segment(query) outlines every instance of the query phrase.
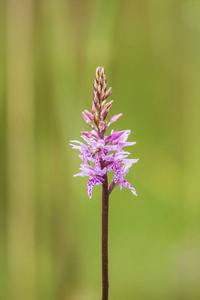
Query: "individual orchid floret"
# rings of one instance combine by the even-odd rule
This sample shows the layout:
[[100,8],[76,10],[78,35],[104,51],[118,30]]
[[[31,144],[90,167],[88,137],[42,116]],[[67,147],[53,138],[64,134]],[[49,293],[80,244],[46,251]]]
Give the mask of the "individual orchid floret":
[[124,179],[120,181],[120,191],[124,186],[125,188],[128,187],[135,196],[137,196],[137,192],[136,191],[129,182],[128,182]]
[[92,196],[92,192],[94,184],[95,185],[101,185],[104,180],[102,176],[106,173],[106,168],[102,169],[98,166],[93,167],[87,164],[82,164],[80,169],[82,172],[75,175],[74,176],[74,177],[79,176],[83,176],[81,177],[87,176],[89,177],[89,181],[87,187],[88,195],[90,199]]

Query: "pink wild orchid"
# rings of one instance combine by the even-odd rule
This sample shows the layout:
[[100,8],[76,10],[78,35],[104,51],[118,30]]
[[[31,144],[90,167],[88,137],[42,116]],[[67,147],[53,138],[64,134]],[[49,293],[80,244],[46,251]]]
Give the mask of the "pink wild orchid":
[[[103,183],[103,175],[107,173],[107,171],[114,171],[115,174],[108,190],[110,194],[114,187],[120,184],[120,189],[127,187],[131,190],[133,194],[137,196],[135,189],[125,179],[125,177],[133,163],[137,163],[138,159],[127,159],[130,153],[123,150],[124,147],[134,145],[136,142],[126,142],[130,133],[130,130],[118,131],[111,131],[110,135],[106,135],[106,131],[107,127],[117,121],[123,114],[119,114],[111,117],[109,121],[105,121],[106,117],[112,106],[113,100],[107,103],[106,99],[112,92],[111,87],[106,93],[107,86],[104,68],[98,66],[96,73],[93,96],[92,109],[92,113],[86,110],[82,113],[85,123],[91,127],[92,131],[83,131],[81,137],[87,144],[74,140],[70,141],[73,148],[79,150],[81,154],[79,156],[82,160],[81,168],[80,169],[82,172],[73,176],[89,176],[89,181],[87,187],[88,195],[91,199],[92,195],[92,190],[94,185],[99,185]],[[91,164],[96,166],[92,168]]]
[[[89,180],[87,186],[88,197],[91,198],[94,185],[102,185],[103,189],[102,190],[102,300],[108,300],[108,214],[109,196],[113,189],[119,184],[120,189],[128,187],[133,194],[137,196],[136,190],[132,186],[125,178],[131,166],[139,160],[137,159],[130,159],[127,157],[131,154],[122,148],[134,145],[136,142],[126,142],[131,130],[117,131],[111,131],[110,134],[106,135],[107,127],[116,122],[123,114],[113,115],[109,120],[105,121],[114,101],[106,102],[106,100],[112,92],[111,88],[107,89],[107,80],[105,75],[105,71],[103,67],[97,67],[94,85],[93,99],[91,111],[86,110],[82,113],[85,123],[91,127],[91,131],[83,131],[81,136],[85,143],[74,140],[70,141],[73,149],[79,150],[82,163],[80,168],[81,172],[73,176],[88,176]],[[114,171],[114,175],[110,187],[108,184],[107,171]]]

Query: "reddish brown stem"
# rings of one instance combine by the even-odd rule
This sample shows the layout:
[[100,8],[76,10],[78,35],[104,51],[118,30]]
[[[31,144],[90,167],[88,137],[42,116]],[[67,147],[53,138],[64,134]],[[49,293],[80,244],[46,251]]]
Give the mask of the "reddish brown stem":
[[108,289],[109,285],[108,280],[108,212],[109,202],[108,183],[107,175],[106,173],[103,177],[104,179],[102,193],[102,300],[108,300]]

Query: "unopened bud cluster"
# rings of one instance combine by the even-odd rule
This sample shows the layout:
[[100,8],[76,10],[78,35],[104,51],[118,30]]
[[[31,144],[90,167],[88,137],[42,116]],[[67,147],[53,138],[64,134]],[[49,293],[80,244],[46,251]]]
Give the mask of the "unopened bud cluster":
[[108,114],[111,109],[113,103],[113,99],[109,102],[105,101],[110,95],[112,92],[112,88],[106,89],[108,88],[106,74],[105,76],[105,71],[103,67],[99,67],[96,69],[96,73],[94,82],[93,87],[94,85],[93,97],[92,108],[92,112],[90,112],[86,110],[82,113],[84,120],[86,124],[91,126],[98,134],[98,135],[102,137],[106,131],[106,127],[107,127],[117,121],[117,119],[121,117],[123,115],[121,114],[116,115],[112,117],[111,117],[109,121],[105,121],[106,118]]

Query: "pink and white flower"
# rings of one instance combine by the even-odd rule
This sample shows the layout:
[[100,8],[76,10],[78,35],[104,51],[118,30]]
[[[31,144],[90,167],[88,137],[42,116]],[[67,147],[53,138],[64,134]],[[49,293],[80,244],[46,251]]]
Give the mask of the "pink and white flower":
[[92,107],[92,113],[85,109],[82,113],[85,123],[91,127],[92,131],[83,131],[81,136],[85,143],[74,140],[70,141],[73,149],[79,150],[82,163],[80,168],[81,172],[73,176],[89,176],[89,181],[87,187],[89,197],[91,198],[94,185],[101,185],[104,181],[104,175],[110,171],[114,171],[113,179],[108,190],[110,194],[114,187],[120,184],[120,189],[127,187],[131,190],[134,195],[138,195],[130,183],[125,180],[125,178],[131,166],[139,160],[137,159],[130,159],[127,157],[131,154],[123,149],[124,147],[131,146],[137,142],[129,142],[127,141],[130,134],[130,130],[118,131],[111,130],[110,135],[106,136],[106,130],[108,126],[116,122],[122,115],[121,113],[113,116],[107,121],[105,121],[114,101],[106,102],[106,100],[113,90],[110,88],[106,91],[107,87],[105,74],[104,72],[104,68],[98,67],[96,73],[94,87]]

